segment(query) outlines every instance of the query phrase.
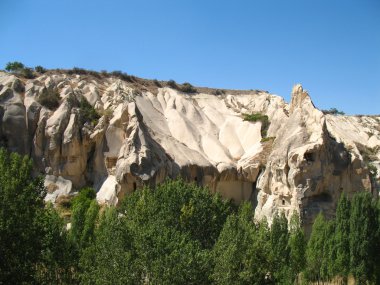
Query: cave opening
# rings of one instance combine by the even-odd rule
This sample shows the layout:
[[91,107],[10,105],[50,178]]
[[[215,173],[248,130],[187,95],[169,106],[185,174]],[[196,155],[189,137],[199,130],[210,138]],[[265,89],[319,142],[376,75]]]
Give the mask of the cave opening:
[[257,179],[252,183],[252,187],[251,200],[250,198],[252,205],[253,209],[257,209],[256,208],[258,204],[258,193],[257,184]]
[[308,162],[313,162],[315,161],[314,154],[315,153],[307,152],[304,154],[304,159]]

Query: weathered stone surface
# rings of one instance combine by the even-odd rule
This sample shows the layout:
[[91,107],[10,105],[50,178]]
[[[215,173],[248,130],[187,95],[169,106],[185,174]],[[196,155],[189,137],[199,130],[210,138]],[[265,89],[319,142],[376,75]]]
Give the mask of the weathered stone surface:
[[72,191],[72,182],[69,180],[65,179],[60,176],[48,175],[46,175],[45,177],[44,184],[45,188],[46,186],[47,194],[45,198],[45,201],[53,202],[54,203],[59,196],[69,195]]
[[104,204],[115,205],[118,203],[118,199],[119,185],[114,175],[109,175],[105,181],[103,182],[101,187],[97,194],[96,198],[99,203]]
[[[287,105],[282,98],[262,91],[229,91],[217,96],[205,93],[187,94],[165,87],[152,90],[141,84],[131,83],[112,78],[97,79],[80,75],[73,76],[49,73],[32,80],[25,81],[7,73],[0,72],[0,143],[12,150],[30,154],[34,160],[36,173],[47,174],[45,184],[51,190],[46,199],[53,201],[60,195],[67,195],[86,185],[92,186],[98,191],[97,196],[98,203],[117,204],[123,196],[145,185],[155,185],[168,177],[172,178],[180,176],[189,181],[209,187],[211,192],[220,192],[224,197],[233,199],[237,203],[247,199],[254,204],[257,218],[265,217],[270,221],[276,211],[282,210],[289,216],[294,210],[300,213],[306,226],[320,210],[332,214],[339,196],[344,191],[350,195],[357,191],[373,191],[378,185],[376,179],[370,177],[369,167],[380,167],[380,117],[371,116],[341,116],[325,115],[314,106],[307,92],[299,84],[293,88],[291,103]],[[266,138],[262,139],[262,123],[243,121],[244,113],[261,113],[268,116],[270,123]],[[83,119],[84,114],[77,103],[86,99],[102,118],[86,123]],[[59,94],[60,106],[52,111],[39,103],[40,95]]]
[[372,189],[367,170],[363,162],[355,153],[348,150],[337,132],[329,132],[326,116],[322,112],[315,108],[309,96],[300,85],[296,85],[293,89],[291,102],[288,117],[282,119],[278,128],[272,151],[268,158],[265,170],[258,180],[257,184],[258,196],[258,204],[256,208],[256,217],[260,218],[265,216],[270,219],[277,210],[281,209],[289,216],[295,211],[299,212],[306,225],[310,223],[313,217],[321,211],[332,214],[341,193],[345,192],[349,195],[355,192]]

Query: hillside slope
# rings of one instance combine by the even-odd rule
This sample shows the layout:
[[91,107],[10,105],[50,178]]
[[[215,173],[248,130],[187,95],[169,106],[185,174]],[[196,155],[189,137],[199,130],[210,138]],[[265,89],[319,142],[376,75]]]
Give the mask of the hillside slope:
[[[35,171],[46,175],[45,183],[49,192],[46,198],[54,202],[59,195],[67,195],[86,185],[92,185],[98,191],[97,198],[100,203],[117,204],[121,197],[145,185],[154,185],[161,182],[167,177],[181,176],[187,180],[203,185],[207,185],[210,189],[236,201],[249,200],[255,205],[257,218],[267,217],[270,221],[274,213],[281,208],[288,216],[295,210],[300,212],[306,226],[321,209],[331,215],[334,211],[337,200],[342,192],[351,193],[367,190],[377,194],[378,180],[375,169],[379,169],[380,153],[380,116],[345,116],[325,115],[314,106],[307,92],[299,84],[293,88],[291,101],[288,105],[282,98],[263,91],[224,91],[214,95],[206,88],[198,88],[199,93],[186,93],[166,86],[160,87],[146,81],[126,81],[110,76],[101,78],[88,75],[71,75],[60,72],[50,72],[33,79],[26,80],[0,71],[0,143],[10,150],[29,155],[34,159],[36,166]],[[265,120],[247,121],[244,114],[256,114],[267,115],[270,127],[262,126]]]

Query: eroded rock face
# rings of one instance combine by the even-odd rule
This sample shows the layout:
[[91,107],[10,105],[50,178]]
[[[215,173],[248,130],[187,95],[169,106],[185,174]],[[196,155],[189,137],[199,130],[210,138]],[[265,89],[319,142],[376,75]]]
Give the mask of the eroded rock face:
[[[375,179],[370,180],[368,162],[378,166],[380,140],[379,117],[358,117],[325,115],[314,106],[308,94],[298,84],[293,88],[291,104],[286,104],[282,98],[262,91],[243,92],[227,91],[222,95],[200,93],[188,95],[169,88],[158,88],[149,91],[142,86],[112,78],[99,79],[81,75],[51,74],[25,81],[7,73],[0,73],[0,143],[11,150],[30,155],[35,161],[36,173],[47,174],[45,183],[50,192],[47,199],[53,201],[60,195],[67,195],[86,185],[92,185],[98,192],[99,203],[117,204],[123,196],[145,185],[156,185],[168,177],[173,178],[180,176],[189,181],[209,187],[211,191],[220,193],[238,203],[244,200],[250,201],[256,206],[256,218],[266,217],[270,221],[276,211],[283,210],[289,216],[295,211],[300,212],[306,225],[321,210],[332,214],[340,194],[366,190],[371,191],[377,186]],[[268,116],[270,123],[266,138],[262,138],[262,123],[243,121],[244,113],[261,113]],[[86,120],[79,100],[85,100],[102,116],[98,119]],[[59,94],[59,107],[53,110],[41,105],[41,96],[52,96]]]
[[[344,116],[325,116],[322,112],[315,108],[309,96],[299,84],[293,88],[291,102],[289,110],[289,116],[282,121],[278,129],[272,151],[268,158],[265,170],[258,180],[257,184],[258,194],[258,204],[256,208],[256,218],[267,217],[270,221],[276,211],[281,210],[285,212],[288,217],[295,211],[299,212],[306,226],[310,224],[313,219],[320,211],[324,211],[327,215],[333,215],[335,207],[341,193],[345,191],[349,196],[358,191],[366,190],[371,191],[371,184],[368,169],[358,151],[346,146],[355,145],[355,141],[339,136],[338,131],[330,131],[331,121],[337,118],[344,121]],[[351,131],[355,126],[351,126]]]

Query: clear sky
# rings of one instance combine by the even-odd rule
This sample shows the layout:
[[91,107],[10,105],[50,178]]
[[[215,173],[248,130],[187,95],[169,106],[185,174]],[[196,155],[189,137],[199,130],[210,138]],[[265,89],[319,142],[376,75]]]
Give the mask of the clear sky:
[[262,89],[284,97],[288,102],[293,84],[300,83],[308,90],[316,106],[323,109],[334,107],[349,114],[380,114],[380,0],[249,0],[245,1],[201,0],[99,1],[71,0],[0,0],[0,69],[9,61],[20,61],[29,66],[41,65],[47,68],[71,68],[75,66],[96,70],[121,70],[140,77],[164,80],[173,79],[180,83],[187,81],[197,86],[239,89]]

